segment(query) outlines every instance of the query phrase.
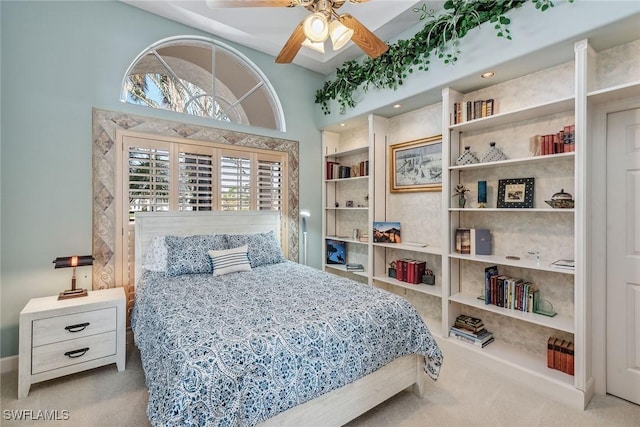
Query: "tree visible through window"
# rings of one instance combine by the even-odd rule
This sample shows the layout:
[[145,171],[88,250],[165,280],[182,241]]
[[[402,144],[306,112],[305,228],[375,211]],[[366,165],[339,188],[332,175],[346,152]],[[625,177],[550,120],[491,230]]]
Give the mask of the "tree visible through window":
[[285,131],[284,119],[280,103],[271,85],[259,69],[247,58],[230,47],[209,39],[193,37],[160,41],[139,55],[127,71],[123,80],[121,100],[130,103],[224,121]]

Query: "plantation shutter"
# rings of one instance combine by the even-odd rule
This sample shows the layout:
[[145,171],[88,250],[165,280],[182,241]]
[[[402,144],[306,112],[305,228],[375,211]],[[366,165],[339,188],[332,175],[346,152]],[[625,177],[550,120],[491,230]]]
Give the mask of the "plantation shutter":
[[129,217],[129,222],[133,221],[135,212],[145,212],[168,211],[170,206],[170,163],[169,148],[158,148],[128,147],[128,166],[129,170],[128,177]]
[[251,161],[249,153],[224,151],[220,158],[220,195],[221,199],[220,209],[224,211],[233,210],[251,210]]
[[215,157],[211,148],[181,145],[179,150],[178,159],[179,163],[178,180],[178,209],[182,211],[208,211],[213,210],[215,203]]
[[258,155],[257,168],[257,210],[274,210],[278,211],[282,210],[283,182],[283,167],[281,157],[264,155]]

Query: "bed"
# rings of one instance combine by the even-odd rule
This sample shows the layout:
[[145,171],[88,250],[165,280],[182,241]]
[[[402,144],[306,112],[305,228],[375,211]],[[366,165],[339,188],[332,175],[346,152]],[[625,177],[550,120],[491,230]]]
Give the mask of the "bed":
[[[442,360],[441,352],[416,310],[403,298],[378,289],[286,260],[279,250],[280,218],[278,214],[258,212],[179,213],[138,214],[135,219],[136,293],[132,321],[134,339],[140,351],[149,397],[147,414],[153,426],[265,426],[342,425],[407,387],[422,395],[427,377],[437,379]],[[203,265],[206,258],[213,264],[213,273]]]

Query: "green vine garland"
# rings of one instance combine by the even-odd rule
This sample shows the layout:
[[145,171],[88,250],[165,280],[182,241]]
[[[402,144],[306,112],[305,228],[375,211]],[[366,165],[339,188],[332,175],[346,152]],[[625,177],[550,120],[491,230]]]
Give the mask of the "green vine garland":
[[[420,14],[419,19],[426,21],[424,28],[408,40],[401,40],[389,45],[389,51],[375,59],[367,57],[361,62],[354,60],[348,61],[336,70],[336,79],[325,83],[316,93],[315,103],[321,104],[324,114],[330,114],[329,104],[330,100],[337,100],[340,107],[340,114],[344,114],[347,108],[355,107],[354,93],[360,86],[365,93],[370,86],[380,89],[397,89],[414,70],[428,71],[432,55],[442,60],[446,64],[453,64],[457,61],[459,53],[459,39],[463,38],[470,30],[486,22],[493,23],[498,36],[511,40],[509,28],[510,19],[504,15],[512,9],[518,8],[530,0],[447,0],[444,5],[444,11],[437,16],[433,10],[428,11],[425,4],[413,11]],[[553,0],[531,0],[539,10],[544,11],[554,6]]]

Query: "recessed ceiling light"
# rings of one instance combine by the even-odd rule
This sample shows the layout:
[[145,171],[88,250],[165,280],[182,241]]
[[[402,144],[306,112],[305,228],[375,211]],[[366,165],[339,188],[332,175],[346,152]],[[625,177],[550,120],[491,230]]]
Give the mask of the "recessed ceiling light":
[[402,105],[400,104],[397,104],[393,105],[394,110],[395,109],[398,109],[402,107]]
[[345,127],[346,125],[346,123],[340,123],[339,126],[341,127]]
[[491,71],[490,72],[486,72],[482,74],[481,73],[481,78],[490,78],[494,77],[496,73]]

